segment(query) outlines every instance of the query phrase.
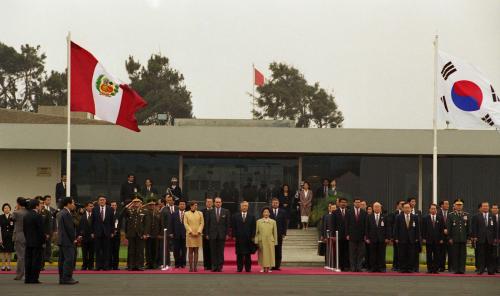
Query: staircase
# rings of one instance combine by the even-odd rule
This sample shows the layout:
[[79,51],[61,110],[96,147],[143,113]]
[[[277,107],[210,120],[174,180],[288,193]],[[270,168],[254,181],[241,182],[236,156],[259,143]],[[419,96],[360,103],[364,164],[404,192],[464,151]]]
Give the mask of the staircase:
[[291,229],[287,231],[287,235],[283,243],[283,257],[282,261],[284,266],[324,266],[324,257],[317,255],[318,245],[318,230],[315,228],[309,228],[308,230],[296,229]]

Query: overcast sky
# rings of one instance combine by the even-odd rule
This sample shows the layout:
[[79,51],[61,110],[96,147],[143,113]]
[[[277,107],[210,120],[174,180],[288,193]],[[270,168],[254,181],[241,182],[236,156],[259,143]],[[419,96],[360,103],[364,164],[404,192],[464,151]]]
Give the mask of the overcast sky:
[[356,128],[432,128],[433,76],[433,39],[436,32],[440,34],[440,49],[475,64],[500,90],[500,0],[494,0],[289,0],[219,0],[215,1],[163,0],[80,1],[60,0],[0,0],[0,41],[18,49],[22,43],[40,44],[47,55],[46,69],[62,71],[66,66],[66,34],[70,29],[74,41],[93,53],[112,74],[128,82],[124,62],[130,54],[144,64],[152,53],[160,52],[169,58],[172,66],[184,74],[187,86],[191,93],[196,118],[251,118],[251,101],[247,94],[252,88],[252,62],[267,76],[269,62],[276,61],[292,64],[304,73],[308,82],[319,82],[322,87],[335,93],[337,102],[345,117],[344,126]]

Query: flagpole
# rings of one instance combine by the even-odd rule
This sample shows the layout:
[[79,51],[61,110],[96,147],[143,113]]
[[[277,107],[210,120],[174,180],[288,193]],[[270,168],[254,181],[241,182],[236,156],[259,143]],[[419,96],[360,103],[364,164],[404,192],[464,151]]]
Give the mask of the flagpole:
[[438,103],[437,96],[438,96],[437,91],[437,82],[438,60],[438,36],[436,33],[434,41],[434,94],[433,111],[433,176],[432,199],[433,203],[437,204],[437,199],[438,191],[437,193],[438,173],[438,160],[437,155],[438,151],[437,146],[437,101]]
[[67,39],[67,136],[66,159],[66,175],[67,179],[66,184],[66,196],[71,196],[71,127],[71,68],[71,34],[72,33],[68,32]]
[[253,79],[252,86],[252,118],[255,119],[256,119],[255,116],[255,67],[253,63],[252,64],[252,75]]

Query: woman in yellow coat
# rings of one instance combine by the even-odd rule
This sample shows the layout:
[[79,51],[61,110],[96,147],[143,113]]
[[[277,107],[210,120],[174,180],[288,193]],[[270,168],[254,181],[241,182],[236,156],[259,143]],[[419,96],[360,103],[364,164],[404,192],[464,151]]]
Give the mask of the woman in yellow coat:
[[258,244],[259,251],[258,252],[258,264],[262,267],[261,272],[271,272],[270,268],[275,266],[275,245],[279,244],[278,243],[277,228],[276,221],[270,218],[270,209],[266,207],[262,211],[262,218],[256,221],[256,228],[255,243]]
[[184,224],[186,231],[186,245],[188,248],[188,254],[189,260],[190,272],[197,272],[198,257],[198,253],[199,249],[202,245],[202,236],[204,225],[204,220],[202,212],[197,211],[197,202],[190,202],[190,211],[186,212],[184,216]]

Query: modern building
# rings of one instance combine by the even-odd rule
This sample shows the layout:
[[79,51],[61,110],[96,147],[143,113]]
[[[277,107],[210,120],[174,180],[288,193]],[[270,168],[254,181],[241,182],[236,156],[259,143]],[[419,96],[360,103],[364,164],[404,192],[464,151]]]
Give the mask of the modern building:
[[[358,196],[370,201],[381,201],[390,211],[397,200],[418,197],[420,207],[426,209],[432,199],[432,158],[433,130],[378,129],[319,129],[297,128],[285,121],[219,120],[178,120],[174,126],[143,126],[140,133],[92,120],[81,119],[72,125],[72,182],[78,185],[78,201],[91,200],[101,193],[118,200],[120,187],[129,173],[135,173],[140,185],[146,177],[152,178],[156,187],[163,193],[172,176],[177,176],[188,200],[203,200],[206,194],[219,194],[234,209],[235,203],[244,199],[250,201],[255,208],[264,203],[285,183],[295,191],[300,180],[309,180],[316,190],[323,178],[336,179],[339,191],[350,197]],[[14,203],[16,197],[54,194],[55,186],[65,168],[66,131],[65,118],[54,116],[49,124],[44,123],[47,115],[34,114],[10,116],[3,109],[0,113],[0,202]],[[440,130],[438,134],[439,166],[438,198],[453,200],[458,197],[464,199],[468,210],[473,211],[482,199],[500,203],[500,134],[494,131]]]

